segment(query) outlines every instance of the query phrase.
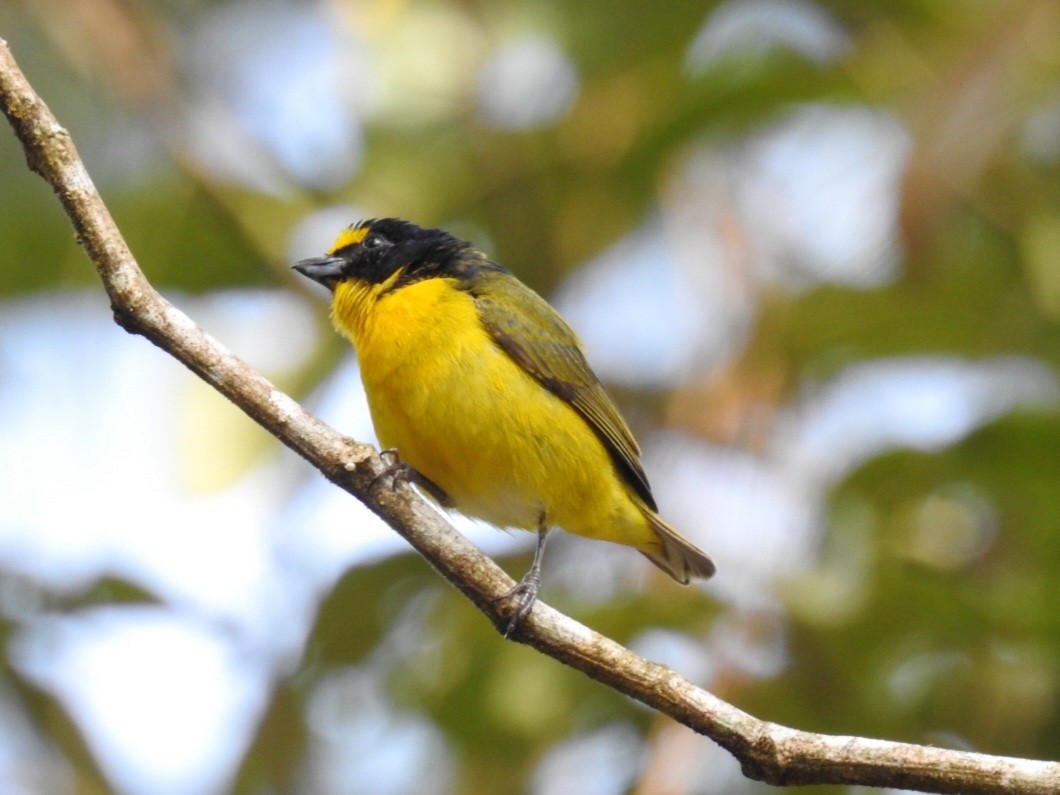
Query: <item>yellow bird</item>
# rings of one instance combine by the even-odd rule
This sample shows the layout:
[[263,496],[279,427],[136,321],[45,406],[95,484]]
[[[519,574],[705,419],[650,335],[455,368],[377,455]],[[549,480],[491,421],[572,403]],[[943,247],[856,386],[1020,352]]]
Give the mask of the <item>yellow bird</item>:
[[361,222],[343,231],[325,256],[299,262],[294,269],[332,290],[333,325],[355,345],[377,436],[442,504],[498,526],[537,530],[538,541],[531,569],[505,597],[520,597],[508,629],[509,633],[531,609],[540,586],[542,557],[549,530],[556,525],[569,532],[633,547],[681,584],[715,574],[712,559],[658,517],[635,439],[586,361],[579,339],[555,310],[511,273],[466,242],[438,229],[426,229],[396,218]]

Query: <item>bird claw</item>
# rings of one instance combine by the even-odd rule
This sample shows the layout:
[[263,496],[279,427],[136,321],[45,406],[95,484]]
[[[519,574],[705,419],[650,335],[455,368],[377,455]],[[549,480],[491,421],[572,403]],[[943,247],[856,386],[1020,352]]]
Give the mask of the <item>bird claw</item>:
[[544,550],[550,530],[546,523],[546,516],[543,511],[538,523],[537,542],[532,563],[529,569],[520,581],[508,591],[492,600],[494,604],[514,597],[518,597],[517,605],[504,632],[504,637],[509,638],[530,612],[536,602],[542,579],[541,573]]
[[385,480],[390,478],[390,491],[396,491],[402,483],[407,483],[412,479],[414,471],[411,466],[401,461],[396,448],[389,448],[380,451],[379,456],[386,465],[384,469],[374,477],[369,487],[369,491],[373,491]]
[[530,612],[536,602],[541,583],[540,569],[531,568],[523,578],[514,586],[503,594],[491,600],[494,604],[518,597],[517,605],[503,634],[505,638],[509,638]]
[[380,451],[379,456],[386,464],[386,468],[375,477],[369,486],[369,490],[373,490],[383,481],[390,478],[390,491],[395,491],[403,484],[413,483],[429,493],[440,505],[447,507],[450,505],[448,494],[442,489],[410,465],[400,460],[397,448],[388,448]]

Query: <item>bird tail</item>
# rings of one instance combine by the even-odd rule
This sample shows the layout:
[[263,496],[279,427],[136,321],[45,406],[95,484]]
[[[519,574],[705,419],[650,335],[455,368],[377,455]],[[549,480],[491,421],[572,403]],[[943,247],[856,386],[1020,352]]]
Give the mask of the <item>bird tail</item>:
[[687,585],[692,578],[708,579],[715,574],[716,568],[711,558],[645,506],[643,512],[658,540],[658,547],[638,548],[649,560],[679,583]]

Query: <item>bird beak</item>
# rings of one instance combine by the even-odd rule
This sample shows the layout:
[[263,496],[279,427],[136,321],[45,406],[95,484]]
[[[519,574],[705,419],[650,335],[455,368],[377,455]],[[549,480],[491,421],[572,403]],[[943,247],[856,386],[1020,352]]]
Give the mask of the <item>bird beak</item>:
[[345,260],[337,257],[324,256],[302,260],[293,266],[293,269],[305,276],[333,290],[336,284],[342,277]]

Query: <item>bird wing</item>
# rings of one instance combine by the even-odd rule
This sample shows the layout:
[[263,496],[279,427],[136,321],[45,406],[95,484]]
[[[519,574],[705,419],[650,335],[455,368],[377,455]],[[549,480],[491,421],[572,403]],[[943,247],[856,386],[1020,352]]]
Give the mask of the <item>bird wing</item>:
[[654,511],[656,505],[640,461],[640,450],[628,427],[588,364],[576,335],[557,312],[540,296],[508,273],[500,270],[494,272],[480,272],[472,291],[480,319],[495,343],[543,386],[573,407],[603,442],[620,472],[642,500]]

